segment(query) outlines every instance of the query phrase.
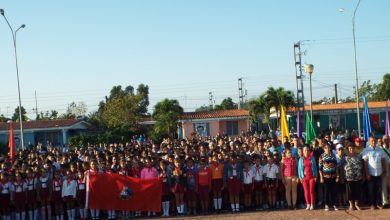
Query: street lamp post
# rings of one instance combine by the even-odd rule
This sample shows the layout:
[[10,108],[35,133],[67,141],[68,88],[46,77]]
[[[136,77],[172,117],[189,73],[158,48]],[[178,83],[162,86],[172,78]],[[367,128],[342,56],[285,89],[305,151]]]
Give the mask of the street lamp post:
[[4,18],[8,25],[11,31],[13,39],[14,52],[16,67],[17,81],[18,89],[19,107],[19,116],[20,126],[21,142],[21,146],[23,150],[25,149],[24,142],[23,128],[22,111],[20,87],[19,79],[18,62],[17,56],[16,41],[16,35],[19,30],[26,27],[25,24],[23,24],[18,28],[14,31],[7,18],[6,17],[3,9],[0,9],[0,13]]
[[310,64],[305,64],[304,67],[305,72],[309,74],[310,84],[310,111],[311,119],[311,123],[313,122],[313,118],[312,101],[312,74],[314,69],[314,65]]
[[[353,39],[354,57],[355,75],[356,84],[355,88],[356,98],[357,119],[358,127],[358,136],[360,139],[361,135],[361,125],[360,116],[359,97],[359,92],[358,94],[359,88],[358,76],[357,59],[356,47],[355,30],[355,19],[357,10],[360,4],[361,0],[358,0],[358,2],[356,6],[355,7],[354,12],[352,16],[352,29]],[[339,11],[344,13],[344,9],[340,9]]]

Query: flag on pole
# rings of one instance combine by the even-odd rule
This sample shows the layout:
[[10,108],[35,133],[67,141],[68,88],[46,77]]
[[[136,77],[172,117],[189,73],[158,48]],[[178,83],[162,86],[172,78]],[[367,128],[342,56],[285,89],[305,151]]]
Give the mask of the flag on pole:
[[372,130],[371,127],[370,116],[367,101],[366,97],[363,97],[364,110],[363,111],[363,132],[365,141],[369,141],[368,140],[371,135]]
[[284,138],[284,137],[288,137],[288,140],[290,140],[289,132],[288,127],[285,111],[285,107],[283,106],[281,106],[281,139],[283,142]]
[[11,161],[14,161],[15,154],[15,150],[14,135],[12,124],[13,123],[9,123],[10,125],[9,140],[8,144],[9,150],[9,154]]
[[389,116],[388,101],[389,101],[387,98],[386,105],[386,115],[385,134],[389,136],[390,134],[390,123]]
[[301,135],[301,115],[299,110],[298,109],[297,116],[297,135],[300,139]]
[[310,144],[312,141],[313,140],[315,139],[316,135],[312,121],[312,120],[309,115],[309,112],[306,112],[306,138],[305,142],[306,144]]

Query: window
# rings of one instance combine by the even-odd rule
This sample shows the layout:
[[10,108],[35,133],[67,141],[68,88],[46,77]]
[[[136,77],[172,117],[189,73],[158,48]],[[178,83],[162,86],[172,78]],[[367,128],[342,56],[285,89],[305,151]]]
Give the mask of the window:
[[227,121],[226,126],[227,126],[226,131],[227,131],[227,135],[238,135],[238,121]]

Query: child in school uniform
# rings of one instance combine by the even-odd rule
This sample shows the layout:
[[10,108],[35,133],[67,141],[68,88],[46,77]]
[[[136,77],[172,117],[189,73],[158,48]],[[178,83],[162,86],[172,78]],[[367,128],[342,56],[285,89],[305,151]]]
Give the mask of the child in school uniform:
[[158,173],[159,171],[159,177],[162,178],[162,215],[160,216],[165,217],[169,217],[170,199],[171,188],[170,177],[169,179],[170,173],[168,172],[170,172],[167,167],[167,162],[163,160],[161,160],[159,164],[159,168]]
[[249,160],[245,160],[244,163],[243,176],[242,180],[243,184],[244,198],[244,206],[247,211],[251,207],[253,187],[253,182],[255,174],[254,173],[250,166],[250,164]]
[[254,163],[251,168],[254,174],[254,187],[256,207],[257,210],[262,210],[263,200],[262,201],[263,195],[263,189],[264,185],[263,170],[261,163],[261,159],[260,156],[256,156],[255,159]]
[[233,153],[230,157],[230,161],[226,165],[224,175],[224,182],[228,189],[230,203],[232,210],[232,212],[239,212],[240,210],[240,200],[239,196],[242,188],[242,182],[241,184],[243,170],[241,164],[237,162],[237,157]]
[[194,162],[192,158],[188,158],[190,159],[187,159],[186,173],[186,182],[185,189],[186,197],[188,204],[188,213],[191,214],[191,212],[195,215],[197,214],[196,210],[197,200],[197,181],[196,176],[197,178],[198,169]]
[[77,199],[77,205],[79,209],[80,216],[80,220],[87,220],[88,216],[88,211],[85,206],[86,194],[86,181],[83,168],[78,170],[77,187],[77,191],[76,195]]
[[223,179],[223,164],[219,162],[218,155],[214,154],[212,158],[212,163],[210,164],[211,180],[213,195],[214,210],[218,213],[221,209],[222,205],[222,199]]
[[56,219],[57,220],[63,220],[64,217],[63,212],[63,205],[61,196],[63,180],[61,176],[61,172],[60,171],[56,171],[52,182],[52,202],[53,202]]
[[26,216],[25,210],[27,195],[27,184],[22,178],[21,173],[17,172],[15,174],[15,180],[12,185],[12,193],[11,198],[13,199],[13,203],[15,208],[15,212],[16,218],[17,219],[25,220],[25,216]]
[[198,187],[197,185],[198,191],[197,189],[198,192],[201,204],[202,213],[206,214],[209,210],[209,193],[211,189],[211,173],[210,168],[206,166],[206,159],[202,158],[200,162],[200,167],[198,172],[197,179]]
[[268,158],[268,163],[267,165],[263,167],[263,172],[265,176],[266,188],[267,186],[268,193],[268,197],[270,208],[273,209],[276,207],[276,190],[278,187],[278,180],[279,170],[278,166],[274,163],[274,159],[271,155]]
[[175,194],[177,211],[179,216],[184,216],[184,187],[186,183],[186,175],[185,168],[182,166],[180,158],[176,158],[174,162],[174,165],[173,170],[171,176],[171,182],[173,187],[172,192]]
[[41,175],[38,179],[38,183],[37,192],[38,196],[41,206],[41,219],[44,220],[49,220],[51,217],[51,208],[50,203],[51,199],[52,185],[47,169],[43,168],[41,171]]
[[76,180],[73,179],[73,173],[69,170],[67,170],[66,173],[67,178],[63,182],[62,187],[62,191],[61,196],[64,201],[66,205],[67,212],[68,218],[70,220],[75,220],[75,212],[74,205],[76,197],[77,188],[77,184]]
[[26,170],[26,174],[27,176],[26,180],[27,186],[27,208],[28,212],[29,220],[36,220],[37,218],[38,211],[37,208],[37,191],[38,179],[32,169],[31,168]]
[[9,180],[9,176],[7,173],[3,172],[0,175],[0,210],[3,217],[3,220],[11,220],[10,204],[11,202],[11,190],[12,184]]

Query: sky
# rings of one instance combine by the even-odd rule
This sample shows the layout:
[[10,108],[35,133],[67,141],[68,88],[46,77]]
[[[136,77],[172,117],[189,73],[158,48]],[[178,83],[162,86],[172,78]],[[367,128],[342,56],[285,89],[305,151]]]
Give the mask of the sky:
[[[49,0],[0,0],[0,6],[14,29],[23,24],[27,25],[17,33],[17,47],[22,105],[26,107],[29,117],[35,118],[35,93],[36,91],[38,111],[56,110],[63,114],[70,102],[85,102],[89,112],[93,112],[114,85],[133,86],[143,83],[150,87],[150,113],[157,102],[165,98],[177,99],[186,111],[193,111],[200,106],[209,104],[209,92],[213,93],[214,99],[217,104],[227,97],[231,97],[238,102],[238,78],[242,77],[244,90],[248,90],[246,99],[257,97],[270,86],[283,87],[296,93],[294,55],[293,44],[302,40],[303,62],[314,64],[313,83],[313,100],[333,96],[333,84],[337,83],[339,99],[354,95],[355,75],[353,53],[352,14],[358,0],[328,0],[324,1],[306,0],[274,0],[270,1],[256,0],[130,0],[124,1],[82,0],[53,1]],[[362,0],[356,15],[356,38],[359,84],[367,80],[377,83],[381,81],[383,74],[390,72],[390,32],[389,19],[390,0]],[[15,62],[11,32],[4,19],[0,17],[0,113],[11,117],[18,104],[18,95]],[[303,83],[306,103],[310,93],[308,76]],[[344,7],[344,14],[338,11]]]

